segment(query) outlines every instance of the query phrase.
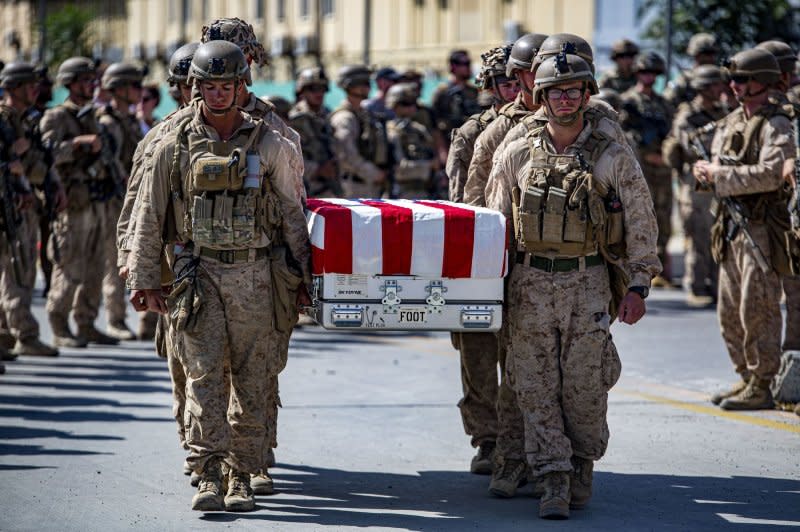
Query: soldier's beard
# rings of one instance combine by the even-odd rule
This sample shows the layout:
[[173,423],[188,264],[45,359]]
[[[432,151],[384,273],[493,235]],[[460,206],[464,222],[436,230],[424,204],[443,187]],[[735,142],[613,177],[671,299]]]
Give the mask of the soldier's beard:
[[584,105],[583,101],[574,112],[564,115],[557,115],[548,101],[545,105],[547,109],[549,118],[559,125],[564,126],[570,126],[577,122],[581,117],[584,109]]

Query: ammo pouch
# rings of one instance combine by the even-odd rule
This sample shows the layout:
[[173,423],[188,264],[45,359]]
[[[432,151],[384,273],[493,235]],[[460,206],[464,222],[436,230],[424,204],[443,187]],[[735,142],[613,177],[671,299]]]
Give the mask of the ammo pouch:
[[44,184],[49,168],[41,159],[36,159],[26,173],[26,176],[31,185],[37,186],[41,186]]
[[199,284],[194,276],[188,276],[183,279],[173,288],[166,301],[172,323],[175,330],[179,332],[184,331],[192,331],[196,325],[197,315],[202,305],[202,296]]
[[202,157],[194,161],[192,165],[192,189],[196,192],[216,192],[225,190],[238,191],[243,187],[243,178],[238,160],[241,158],[236,150],[231,156],[226,157],[214,156]]
[[270,252],[270,267],[273,292],[273,301],[275,317],[275,329],[282,333],[289,333],[297,323],[299,317],[297,305],[297,291],[303,280],[302,273],[289,264],[287,247],[283,246],[273,246]]

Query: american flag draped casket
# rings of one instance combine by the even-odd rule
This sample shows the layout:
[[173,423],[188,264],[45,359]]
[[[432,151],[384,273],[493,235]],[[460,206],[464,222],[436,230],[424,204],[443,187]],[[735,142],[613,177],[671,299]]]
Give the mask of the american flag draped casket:
[[390,330],[420,329],[425,330],[496,330],[500,327],[503,280],[508,268],[508,225],[504,216],[497,211],[444,201],[411,200],[380,200],[308,199],[307,217],[312,249],[314,316],[325,328],[366,328]]

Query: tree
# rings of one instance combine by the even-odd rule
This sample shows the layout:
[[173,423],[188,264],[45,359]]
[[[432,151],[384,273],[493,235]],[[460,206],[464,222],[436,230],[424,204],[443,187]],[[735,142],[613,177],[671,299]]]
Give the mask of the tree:
[[93,11],[72,5],[68,5],[47,14],[45,19],[47,56],[47,63],[51,66],[56,67],[67,58],[74,56],[91,56],[91,43],[92,35],[90,25],[94,17]]
[[[685,57],[685,51],[691,36],[699,32],[707,32],[716,35],[720,43],[723,55],[730,56],[741,50],[766,40],[778,39],[786,42],[796,49],[800,43],[800,9],[791,5],[789,0],[762,0],[737,2],[732,0],[674,0],[673,23],[673,52]],[[649,21],[641,37],[659,42],[665,42],[668,2],[664,0],[643,0],[639,8],[638,15]]]

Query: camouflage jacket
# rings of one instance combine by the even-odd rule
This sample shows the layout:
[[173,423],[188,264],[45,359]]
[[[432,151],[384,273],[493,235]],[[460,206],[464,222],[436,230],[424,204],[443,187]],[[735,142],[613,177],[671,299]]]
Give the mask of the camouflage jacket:
[[464,188],[466,184],[470,162],[473,156],[475,142],[480,134],[497,118],[497,112],[494,107],[472,116],[459,128],[454,130],[446,164],[446,172],[449,182],[449,201],[460,202],[464,201]]
[[656,93],[648,95],[633,88],[621,95],[622,101],[622,109],[620,115],[620,123],[623,129],[629,137],[633,145],[636,145],[641,156],[652,153],[661,154],[661,144],[669,133],[672,121],[673,109],[665,99]]
[[698,96],[689,103],[682,103],[679,107],[674,119],[671,132],[662,145],[662,156],[668,165],[679,172],[686,182],[693,182],[694,178],[691,174],[691,165],[700,158],[692,144],[692,138],[697,136],[707,152],[710,153],[712,137],[714,133],[713,129],[700,131],[707,124],[720,120],[727,114],[727,110],[720,102],[715,102],[711,108],[704,108],[702,104],[702,97]]
[[441,132],[444,138],[449,142],[453,130],[463,125],[467,118],[481,112],[478,102],[479,89],[470,83],[462,85],[452,83],[442,84],[435,90],[432,99],[432,106],[437,121],[436,126]]
[[637,81],[635,74],[631,74],[630,76],[624,77],[619,73],[616,65],[604,73],[599,80],[598,84],[601,89],[604,88],[612,89],[621,94],[625,92],[636,85]]
[[[47,110],[41,119],[40,126],[43,141],[51,147],[55,167],[64,184],[68,188],[74,183],[87,181],[93,178],[88,173],[89,166],[96,161],[97,156],[85,150],[74,150],[73,145],[73,138],[80,135],[89,134],[98,134],[98,128],[94,114],[90,108],[82,108],[71,101],[67,100],[62,104]],[[83,111],[82,117],[78,119],[78,114]]]
[[341,174],[350,174],[369,182],[375,182],[381,173],[381,166],[385,166],[389,162],[388,144],[383,126],[364,109],[354,107],[346,99],[331,115],[330,120],[336,141],[337,159],[340,163]]
[[324,107],[318,112],[314,112],[306,101],[299,101],[291,110],[289,114],[289,125],[300,135],[304,166],[304,178],[307,183],[314,179],[320,165],[336,157],[335,152],[333,130],[328,118],[328,113]]
[[98,123],[105,127],[114,141],[116,155],[121,167],[122,176],[128,176],[132,168],[134,155],[139,142],[143,139],[138,121],[134,115],[124,114],[115,109],[110,104],[100,108],[96,111],[96,115]]

